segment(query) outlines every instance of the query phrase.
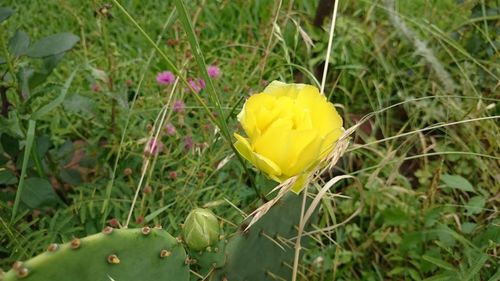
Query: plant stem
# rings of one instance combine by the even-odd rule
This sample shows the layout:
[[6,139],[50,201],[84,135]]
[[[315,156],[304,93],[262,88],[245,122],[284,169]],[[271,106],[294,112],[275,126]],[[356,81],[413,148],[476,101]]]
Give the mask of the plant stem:
[[295,248],[294,259],[292,277],[292,281],[296,281],[297,277],[299,260],[301,247],[301,240],[304,227],[306,221],[305,214],[305,207],[307,196],[307,187],[302,191],[303,193],[303,199],[301,207],[301,211],[297,237],[295,243]]

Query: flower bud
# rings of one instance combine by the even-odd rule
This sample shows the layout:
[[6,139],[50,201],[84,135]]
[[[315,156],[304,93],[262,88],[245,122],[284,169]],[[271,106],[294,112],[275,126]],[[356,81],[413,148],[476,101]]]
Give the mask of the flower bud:
[[218,241],[219,235],[219,223],[213,212],[207,209],[197,208],[189,213],[185,221],[184,226],[182,232],[183,238],[186,243],[190,249],[196,251],[200,251],[214,244]]

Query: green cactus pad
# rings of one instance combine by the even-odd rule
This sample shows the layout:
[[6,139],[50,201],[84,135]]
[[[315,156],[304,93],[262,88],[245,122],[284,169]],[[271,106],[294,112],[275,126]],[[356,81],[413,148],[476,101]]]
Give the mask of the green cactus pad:
[[193,266],[200,275],[204,276],[212,272],[217,268],[224,266],[226,262],[226,256],[225,249],[227,242],[226,240],[222,240],[217,244],[210,247],[203,251],[190,251],[190,256],[194,261],[194,266]]
[[17,280],[30,281],[61,281],[65,280],[78,281],[134,281],[138,280],[145,281],[170,280],[175,281],[190,280],[189,267],[186,263],[186,254],[184,249],[178,241],[164,230],[147,228],[137,229],[113,229],[108,227],[103,232],[80,239],[75,239],[69,243],[59,245],[51,244],[47,251],[25,262],[17,262],[10,271],[5,274],[3,281],[13,281]]
[[213,280],[245,281],[260,280],[258,281],[275,280],[291,280],[294,251],[294,243],[286,240],[296,236],[300,217],[301,203],[302,197],[294,194],[288,194],[275,205],[275,206],[245,233],[241,233],[232,237],[226,247],[226,265],[217,271]]

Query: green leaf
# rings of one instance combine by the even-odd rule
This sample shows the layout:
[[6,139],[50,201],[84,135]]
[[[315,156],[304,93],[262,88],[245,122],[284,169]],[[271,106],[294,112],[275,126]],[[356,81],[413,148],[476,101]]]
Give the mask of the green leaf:
[[4,7],[0,7],[0,23],[4,21],[10,17],[14,12],[14,10],[10,8]]
[[81,175],[79,171],[75,169],[63,169],[65,170],[61,170],[61,171],[59,174],[60,177],[63,182],[73,185],[78,185],[82,183],[83,181]]
[[17,178],[10,170],[6,170],[6,169],[4,170],[0,170],[0,184],[7,185],[12,185],[17,183]]
[[90,114],[92,113],[92,109],[95,108],[95,101],[85,96],[83,96],[77,93],[69,93],[63,103],[64,109],[69,112],[72,113],[82,112],[83,113]]
[[16,74],[18,78],[18,86],[21,91],[22,95],[25,97],[29,97],[30,95],[30,91],[29,82],[32,77],[34,74],[34,69],[26,65],[27,66],[23,66],[19,67],[17,74]]
[[423,255],[422,258],[423,259],[441,268],[446,270],[453,271],[455,270],[454,266],[450,264],[445,261],[431,256],[425,255]]
[[17,139],[5,133],[0,136],[0,143],[2,146],[4,152],[8,154],[13,158],[16,158],[19,153],[19,143]]
[[470,199],[465,206],[467,215],[473,215],[481,213],[486,203],[486,201],[484,197],[480,196],[475,196]]
[[406,213],[400,208],[388,208],[383,211],[382,215],[384,219],[384,223],[388,225],[399,226],[403,226],[409,223],[411,224],[410,219]]
[[462,233],[469,234],[471,234],[473,232],[477,225],[476,223],[466,222],[465,222],[461,224]]
[[38,119],[49,112],[53,110],[63,102],[71,84],[76,73],[78,69],[75,69],[67,80],[61,92],[58,97],[47,104],[43,106],[31,115],[31,118],[34,120]]
[[59,63],[62,59],[65,53],[63,52],[58,54],[57,54],[44,58],[43,63],[41,68],[41,72],[45,74],[49,75],[53,70]]
[[47,79],[49,75],[38,71],[34,71],[28,78],[28,86],[30,91],[43,84]]
[[40,158],[43,158],[49,149],[51,145],[51,141],[49,136],[46,135],[42,135],[36,139],[36,143],[37,153]]
[[468,180],[458,175],[454,175],[444,174],[441,176],[441,180],[445,183],[445,185],[451,188],[469,192],[475,192],[473,188],[473,187]]
[[62,53],[69,50],[79,41],[79,37],[71,33],[65,32],[45,37],[31,45],[25,54],[30,57],[37,58],[41,58],[50,56]]
[[23,31],[20,30],[19,29],[9,41],[9,51],[13,56],[18,57],[24,53],[25,53],[29,46],[30,42],[30,40],[28,34]]
[[34,177],[25,180],[23,193],[21,195],[21,201],[31,208],[37,208],[43,206],[49,205],[57,202],[57,198],[55,193],[50,183],[45,179]]
[[443,274],[435,275],[431,277],[425,279],[422,281],[442,281],[455,280],[453,279],[455,275],[454,274],[444,273]]

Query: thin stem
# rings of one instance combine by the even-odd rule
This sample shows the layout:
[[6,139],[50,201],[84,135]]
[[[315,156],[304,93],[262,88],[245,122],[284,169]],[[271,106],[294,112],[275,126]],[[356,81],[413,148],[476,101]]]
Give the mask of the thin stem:
[[[258,197],[262,199],[265,203],[267,201],[266,197],[261,193],[259,188],[255,184],[243,159],[234,146],[231,137],[224,115],[218,94],[213,84],[212,80],[208,74],[205,60],[198,41],[190,18],[188,15],[187,10],[182,0],[175,0],[174,3],[179,13],[179,18],[187,35],[188,40],[194,52],[194,56],[199,67],[202,75],[207,84],[207,89],[209,93],[209,97],[217,112],[219,118],[215,124],[217,125],[220,130],[221,134],[226,140],[234,154],[236,155],[245,172],[248,176],[252,187],[255,191]],[[195,94],[196,98],[199,95]]]
[[305,187],[303,193],[303,198],[301,207],[301,211],[299,225],[298,231],[297,238],[295,242],[295,248],[294,259],[292,277],[292,281],[296,281],[297,276],[299,259],[300,255],[301,245],[301,239],[304,228],[305,222],[306,222],[305,213],[305,207],[307,196],[307,187]]
[[355,150],[376,144],[395,139],[411,135],[420,132],[427,131],[444,127],[461,124],[479,121],[486,120],[499,119],[500,115],[495,115],[497,116],[490,116],[470,119],[453,122],[442,124],[437,124],[424,128],[408,132],[393,136],[361,145],[357,146],[346,151],[346,152],[350,152]]
[[336,0],[335,3],[334,9],[332,15],[332,19],[330,27],[329,41],[328,44],[327,51],[323,73],[320,93],[324,95],[324,91],[328,69],[329,62],[332,46],[334,32],[336,20],[337,16],[338,4],[341,0]]
[[163,129],[164,124],[169,115],[168,114],[173,95],[178,85],[179,78],[178,76],[175,82],[169,95],[169,98],[166,104],[162,109],[159,114],[161,117],[156,119],[154,129],[154,138],[152,132],[146,145],[147,149],[150,149],[150,155],[146,155],[146,161],[144,165],[143,169],[141,173],[141,177],[136,190],[129,212],[124,228],[127,228],[131,218],[138,196],[140,190],[150,163],[151,161],[151,154],[155,155],[154,160],[155,160],[152,165],[154,168],[154,165],[158,151],[159,143],[158,145],[159,136]]
[[[135,89],[133,99],[130,108],[126,117],[125,123],[121,137],[121,138],[114,164],[110,182],[109,183],[106,190],[106,200],[105,200],[101,211],[104,213],[106,212],[111,194],[112,188],[113,187],[117,169],[119,160],[120,160],[123,149],[122,148],[124,142],[127,135],[127,131],[130,123],[131,116],[134,110],[135,106],[137,100],[144,80],[148,69],[154,56],[156,49],[152,49],[147,61],[143,71],[140,79]],[[160,42],[164,32],[168,26],[172,21],[175,15],[175,9],[170,14],[163,27],[162,32],[157,39],[158,44]],[[105,219],[105,216],[102,218]]]

